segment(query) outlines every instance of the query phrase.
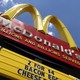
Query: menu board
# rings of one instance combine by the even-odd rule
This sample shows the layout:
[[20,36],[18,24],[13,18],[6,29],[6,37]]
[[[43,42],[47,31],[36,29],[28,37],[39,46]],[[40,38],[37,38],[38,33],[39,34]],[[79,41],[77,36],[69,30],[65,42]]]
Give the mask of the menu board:
[[4,48],[3,47],[0,51],[0,75],[4,75],[3,76],[5,75],[10,78],[24,80],[28,79],[29,80],[75,80],[77,79],[66,74],[54,69],[47,66],[43,64],[28,58],[23,56],[19,54]]

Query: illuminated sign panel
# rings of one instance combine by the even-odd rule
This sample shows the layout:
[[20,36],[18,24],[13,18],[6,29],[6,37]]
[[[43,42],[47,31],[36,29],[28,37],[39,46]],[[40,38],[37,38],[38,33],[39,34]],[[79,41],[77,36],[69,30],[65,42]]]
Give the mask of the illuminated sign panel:
[[80,69],[80,52],[79,52],[75,50],[71,49],[67,43],[54,37],[47,34],[46,35],[38,31],[34,28],[23,23],[22,22],[15,19],[14,19],[11,21],[5,19],[1,17],[0,18],[0,24],[1,22],[0,29],[0,35],[4,36],[5,37],[9,38],[22,44],[34,49],[35,50],[39,51],[45,54],[50,56],[51,57],[55,58],[68,64],[78,68]]
[[76,80],[76,78],[72,77],[57,70],[53,69],[38,62],[32,60],[26,57],[20,55],[16,53],[11,51],[4,48],[3,47],[0,51],[0,75],[5,75],[11,77],[15,79],[26,80],[26,79],[31,80]]

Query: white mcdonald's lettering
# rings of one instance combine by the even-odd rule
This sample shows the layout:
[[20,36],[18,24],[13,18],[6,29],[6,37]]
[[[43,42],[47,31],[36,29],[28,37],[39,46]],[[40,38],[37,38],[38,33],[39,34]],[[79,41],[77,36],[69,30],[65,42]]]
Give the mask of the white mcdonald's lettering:
[[[12,28],[12,24],[8,22],[7,22],[0,18],[0,22],[3,26],[4,27],[6,27],[10,29],[14,29],[12,30],[16,33],[21,33],[24,37],[29,38],[34,38],[36,42],[41,43],[43,42],[44,45],[50,47],[51,47],[56,50],[61,51],[63,53],[65,53],[70,56],[73,56],[74,50],[68,49],[63,49],[65,48],[61,45],[60,47],[58,44],[52,43],[49,41],[45,39],[43,40],[40,36],[32,35],[34,34],[30,31],[26,29],[21,29],[21,27],[17,26],[13,26]],[[78,54],[76,54],[76,58],[79,59],[80,59],[80,57],[77,57]],[[8,26],[5,26],[6,24]],[[5,25],[4,25],[4,24],[5,24]]]

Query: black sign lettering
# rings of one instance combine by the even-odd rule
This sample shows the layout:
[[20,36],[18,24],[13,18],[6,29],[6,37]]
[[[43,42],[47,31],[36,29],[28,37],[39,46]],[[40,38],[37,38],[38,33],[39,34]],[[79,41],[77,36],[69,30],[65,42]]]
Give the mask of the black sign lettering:
[[44,67],[40,65],[35,63],[34,66],[36,68],[44,71]]
[[49,73],[54,75],[54,71],[53,71],[49,69],[48,71]]
[[48,75],[48,79],[51,80],[59,80],[59,79],[49,74]]
[[30,63],[32,62],[28,60],[28,65],[32,64]]
[[26,76],[27,78],[31,78],[33,80],[41,80],[41,77],[38,76],[26,71],[21,69],[18,69],[18,74],[23,75],[21,76]]
[[35,72],[33,73],[40,75],[38,76],[43,76],[43,78],[45,74],[43,74],[45,73],[39,70],[34,68],[27,65],[25,65],[25,69],[31,72]]

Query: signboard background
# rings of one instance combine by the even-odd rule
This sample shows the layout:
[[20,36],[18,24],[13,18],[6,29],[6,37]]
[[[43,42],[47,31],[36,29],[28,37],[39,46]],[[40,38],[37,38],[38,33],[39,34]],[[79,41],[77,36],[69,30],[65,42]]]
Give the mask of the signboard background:
[[[12,29],[11,30],[7,29],[9,28],[3,27],[2,23],[0,26],[0,35],[1,35],[8,38],[18,42],[26,46],[27,48],[27,46],[34,49],[35,50],[39,51],[45,54],[46,55],[47,55],[53,58],[57,59],[66,63],[80,69],[80,60],[77,60],[75,56],[75,54],[79,54],[79,52],[78,51],[74,51],[74,53],[72,57],[65,53],[66,52],[62,52],[59,50],[53,49],[52,46],[50,46],[44,45],[44,39],[50,41],[52,45],[53,44],[57,44],[59,46],[63,46],[63,49],[68,49],[73,50],[69,47],[68,43],[65,42],[54,37],[47,34],[45,36],[43,33],[39,32],[34,28],[23,23],[22,22],[15,19],[10,22],[10,21],[5,19],[1,17],[0,18],[1,19],[2,19],[6,22],[12,23],[11,26],[12,24]],[[25,29],[29,31],[33,34],[32,38],[28,38],[24,36],[20,33],[19,34],[13,31],[13,28],[16,26],[21,27],[22,31]],[[42,42],[41,43],[37,42],[34,38],[35,36],[39,36],[42,40]],[[16,37],[10,34],[10,33],[14,34],[18,36],[20,37],[18,38]]]

